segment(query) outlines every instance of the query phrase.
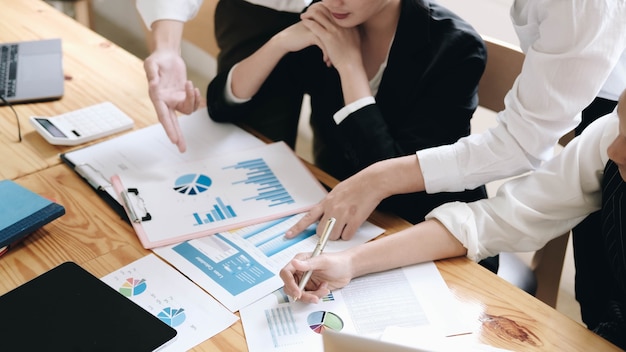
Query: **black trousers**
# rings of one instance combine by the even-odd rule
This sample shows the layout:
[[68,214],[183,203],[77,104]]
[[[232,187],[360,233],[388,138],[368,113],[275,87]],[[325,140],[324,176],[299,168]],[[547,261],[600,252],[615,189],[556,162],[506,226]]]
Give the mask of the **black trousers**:
[[[251,55],[274,35],[284,29],[300,20],[299,14],[295,13],[277,11],[269,8],[252,4],[242,0],[219,0],[215,12],[215,33],[218,46],[220,50],[217,60],[217,72],[229,71],[233,65]],[[293,150],[296,141],[299,117],[303,98],[302,94],[296,94],[288,87],[281,91],[277,90],[272,98],[267,101],[256,111],[242,122],[274,141],[285,141]]]
[[[605,250],[602,241],[598,241],[601,229],[601,212],[599,211],[591,214],[572,230],[572,234],[575,269],[575,296],[580,305],[582,319],[589,329],[594,329],[600,321],[605,313],[610,300],[614,295],[617,289],[611,271],[607,269],[609,264],[606,260]],[[610,112],[615,108],[618,102],[597,97],[583,112],[582,121],[575,131],[577,136],[592,122]]]

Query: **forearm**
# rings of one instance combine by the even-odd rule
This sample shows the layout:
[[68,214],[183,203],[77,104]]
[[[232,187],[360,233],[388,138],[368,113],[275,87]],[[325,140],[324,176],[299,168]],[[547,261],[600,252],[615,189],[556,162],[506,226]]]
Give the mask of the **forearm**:
[[466,255],[466,250],[463,246],[442,224],[435,220],[428,220],[397,233],[375,241],[371,241],[363,245],[355,247],[347,251],[349,258],[353,278],[368,274],[428,261]]
[[164,50],[173,51],[180,53],[181,49],[182,35],[183,34],[184,22],[173,20],[160,20],[153,23],[151,29],[152,51]]
[[352,103],[362,98],[372,96],[372,94],[367,76],[360,60],[354,60],[340,68],[337,68],[340,75],[341,84],[344,100],[344,104],[347,105]]
[[232,71],[232,75],[231,90],[234,96],[240,99],[248,99],[255,95],[281,59],[288,51],[281,46],[280,38],[280,34],[274,37],[253,54],[236,65]]
[[363,189],[379,192],[381,200],[393,195],[418,192],[424,190],[424,183],[419,162],[415,155],[411,155],[400,157],[392,158],[375,163],[355,175],[361,179],[360,183],[364,185]]

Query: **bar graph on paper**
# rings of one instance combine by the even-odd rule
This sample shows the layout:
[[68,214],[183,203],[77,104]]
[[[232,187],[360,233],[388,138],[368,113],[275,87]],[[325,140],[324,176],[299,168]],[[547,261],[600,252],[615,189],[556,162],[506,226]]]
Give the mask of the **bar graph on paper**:
[[142,238],[159,246],[179,242],[184,239],[200,237],[294,214],[304,212],[322,199],[327,192],[288,146],[283,143],[274,143],[262,147],[218,155],[205,159],[181,163],[169,168],[159,167],[120,174],[120,189],[131,186],[138,189],[137,204],[151,214],[151,220],[142,222],[140,230]]
[[223,168],[226,169],[246,170],[246,178],[233,182],[233,185],[241,184],[256,185],[258,193],[257,195],[242,199],[245,201],[268,201],[270,207],[286,204],[292,204],[295,202],[293,198],[281,183],[262,157],[254,160],[243,161]]
[[194,212],[193,215],[195,221],[195,225],[202,225],[224,220],[229,219],[235,218],[237,215],[232,206],[225,204],[221,198],[215,198],[215,202],[210,209],[202,212]]
[[[243,197],[241,200],[245,202],[253,201],[258,202],[265,202],[269,208],[286,204],[291,204],[296,203],[294,199],[286,189],[262,157],[250,160],[243,161],[221,168],[224,170],[236,170],[243,173],[242,177],[230,182],[235,186],[242,185],[251,186],[255,190],[254,195]],[[198,226],[235,218],[237,217],[237,213],[234,209],[232,204],[227,203],[220,197],[215,197],[212,205],[206,209],[199,211],[193,213],[194,226]],[[179,193],[191,196],[198,195],[210,189],[213,182],[209,176],[202,174],[192,174],[180,175],[176,180],[173,189]]]

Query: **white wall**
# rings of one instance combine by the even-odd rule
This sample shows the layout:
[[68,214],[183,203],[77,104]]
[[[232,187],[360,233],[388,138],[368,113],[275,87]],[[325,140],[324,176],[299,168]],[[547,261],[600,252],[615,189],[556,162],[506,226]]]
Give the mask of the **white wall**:
[[468,22],[480,33],[515,45],[519,45],[519,41],[511,23],[509,12],[512,4],[514,0],[437,0],[440,4],[453,11],[463,18]]
[[[136,9],[134,0],[93,0],[93,5],[94,17],[98,20],[95,24],[95,30],[99,32],[121,46],[132,52],[139,57],[143,59],[147,54],[147,49],[145,46],[145,34],[142,21]],[[183,42],[182,47],[182,54],[187,64],[189,72],[190,79],[194,80],[199,87],[204,87],[215,74],[216,70],[216,63],[215,58],[188,42]],[[112,27],[116,27],[119,29],[107,34],[108,31],[112,31]],[[107,24],[99,26],[101,22],[106,20]]]
[[106,19],[111,23],[126,30],[129,35],[142,40],[144,36],[143,29],[139,16],[135,8],[135,0],[92,0],[93,8],[94,12],[96,15]]

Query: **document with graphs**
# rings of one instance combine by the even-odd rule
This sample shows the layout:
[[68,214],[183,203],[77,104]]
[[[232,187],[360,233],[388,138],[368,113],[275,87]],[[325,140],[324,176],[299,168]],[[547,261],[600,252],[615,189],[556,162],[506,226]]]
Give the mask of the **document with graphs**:
[[[285,231],[295,224],[304,214],[300,213],[266,222],[231,230],[169,246],[154,248],[154,252],[175,267],[186,276],[208,292],[227,308],[234,312],[258,300],[283,286],[278,272],[299,252],[311,252],[315,246],[318,238],[316,234],[317,224],[313,224],[294,238],[286,239],[284,235]],[[357,231],[354,237],[348,241],[340,240],[328,242],[324,252],[341,251],[366,242],[382,234],[385,230],[366,221]]]
[[319,351],[324,349],[322,335],[327,330],[376,339],[380,339],[388,327],[414,328],[428,327],[438,336],[449,336],[466,334],[472,331],[472,327],[465,323],[471,320],[459,318],[462,313],[460,303],[455,299],[433,262],[419,264],[367,275],[353,279],[347,286],[333,291],[315,304],[290,300],[281,289],[240,310],[240,314],[248,347],[250,352],[262,351],[299,352],[304,350]]
[[278,142],[249,149],[227,153],[195,161],[121,172],[112,177],[111,181],[144,247],[151,248],[168,245],[233,229],[272,220],[306,211],[323,199],[327,192],[304,164],[284,142]]

